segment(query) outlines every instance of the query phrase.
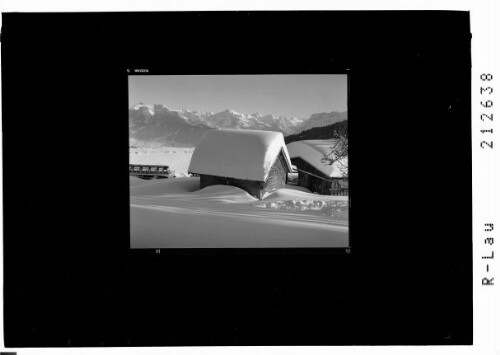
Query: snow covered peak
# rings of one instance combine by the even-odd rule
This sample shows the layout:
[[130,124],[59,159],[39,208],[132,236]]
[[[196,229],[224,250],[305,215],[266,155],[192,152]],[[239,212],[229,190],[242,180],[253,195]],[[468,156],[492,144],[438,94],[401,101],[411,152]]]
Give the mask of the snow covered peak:
[[333,123],[347,119],[347,112],[336,112],[312,114],[310,118],[306,119],[269,114],[264,114],[260,112],[255,112],[251,114],[247,114],[231,109],[227,109],[217,112],[183,108],[179,109],[171,109],[163,105],[158,105],[139,103],[130,108],[134,123],[142,120],[136,117],[143,116],[142,121],[148,122],[152,122],[161,115],[167,117],[171,118],[175,116],[182,119],[190,128],[193,126],[205,128],[228,129],[250,129],[276,131],[282,132],[285,135],[295,134],[308,129],[316,127],[329,125]]
[[255,113],[250,114],[251,117],[258,118],[264,117],[264,115],[259,112],[255,112]]
[[142,103],[139,103],[131,107],[132,110],[138,110],[144,107],[147,108],[153,109],[154,105],[150,104],[145,104],[141,102]]
[[154,105],[149,105],[141,103],[135,105],[130,109],[137,111],[142,110],[148,112],[150,116],[154,115]]
[[159,111],[163,110],[170,111],[170,109],[164,105],[158,104],[145,104],[141,102],[131,107],[131,110],[139,111],[140,110],[146,110],[150,115],[154,115],[156,111]]
[[199,110],[193,110],[182,108],[184,109],[177,110],[175,111],[186,114],[191,114],[201,116],[210,116],[214,114],[215,113],[211,111]]
[[243,114],[232,109],[227,109],[221,112],[222,113],[226,113],[232,115],[245,117],[248,115]]

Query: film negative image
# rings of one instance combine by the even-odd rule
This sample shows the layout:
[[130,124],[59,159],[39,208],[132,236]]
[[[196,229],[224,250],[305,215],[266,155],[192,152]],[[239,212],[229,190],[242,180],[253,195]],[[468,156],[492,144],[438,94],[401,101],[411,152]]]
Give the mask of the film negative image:
[[197,248],[349,248],[348,217],[349,194],[348,175],[348,132],[347,128],[348,78],[346,74],[326,75],[129,75],[130,223],[131,249]]

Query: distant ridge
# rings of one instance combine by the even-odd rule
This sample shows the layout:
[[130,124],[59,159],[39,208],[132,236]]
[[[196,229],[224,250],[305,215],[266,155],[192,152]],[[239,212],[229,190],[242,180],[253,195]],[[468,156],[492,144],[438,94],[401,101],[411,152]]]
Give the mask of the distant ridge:
[[277,116],[269,114],[265,115],[257,112],[252,114],[244,114],[231,109],[227,109],[220,112],[203,111],[186,109],[174,110],[160,104],[149,104],[139,103],[129,108],[129,137],[132,142],[157,143],[173,146],[195,147],[203,133],[211,129],[229,128],[234,129],[255,129],[281,132],[284,136],[293,135],[306,129],[328,125],[346,118],[348,112],[313,113],[309,119],[304,119],[293,117]]
[[329,125],[321,127],[317,127],[307,130],[301,132],[297,134],[291,135],[285,137],[285,143],[288,144],[295,141],[305,140],[322,139],[329,139],[334,137],[335,132],[342,136],[347,136],[348,132],[347,127],[347,120],[346,120]]

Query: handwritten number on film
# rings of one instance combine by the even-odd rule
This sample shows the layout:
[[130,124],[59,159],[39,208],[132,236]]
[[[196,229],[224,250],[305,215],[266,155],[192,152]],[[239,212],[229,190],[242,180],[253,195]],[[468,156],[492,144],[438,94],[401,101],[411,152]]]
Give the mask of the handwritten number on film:
[[[480,95],[483,97],[480,103],[484,111],[480,116],[481,121],[491,124],[493,120],[493,112],[490,111],[493,106],[493,100],[489,99],[489,95],[493,94],[493,88],[490,83],[493,78],[492,74],[481,74],[480,78],[482,82],[482,86],[480,88]],[[484,223],[484,229],[485,237],[484,242],[485,246],[489,249],[487,255],[482,256],[483,261],[486,263],[486,275],[482,279],[482,286],[494,286],[494,279],[491,275],[491,268],[494,257],[494,252],[492,248],[494,243],[494,239],[491,235],[494,229],[493,223]],[[479,143],[482,149],[493,149],[493,139],[489,140],[483,140]],[[493,128],[484,127],[487,129],[482,129],[479,131],[483,134],[493,134]]]
[[[489,86],[484,86],[486,87],[480,86],[480,94],[483,95],[485,99],[480,101],[482,107],[487,110],[493,108],[493,101],[490,99],[488,99],[488,95],[491,95],[493,92],[493,87]],[[486,122],[493,121],[493,113],[489,112],[484,112],[486,113],[481,113],[480,119]],[[484,85],[489,85],[489,83],[493,78],[492,74],[481,74],[480,78]],[[480,144],[481,148],[484,149],[486,148],[493,149],[493,140],[482,140]],[[483,134],[489,133],[492,134],[493,132],[493,128],[489,129],[479,130]]]

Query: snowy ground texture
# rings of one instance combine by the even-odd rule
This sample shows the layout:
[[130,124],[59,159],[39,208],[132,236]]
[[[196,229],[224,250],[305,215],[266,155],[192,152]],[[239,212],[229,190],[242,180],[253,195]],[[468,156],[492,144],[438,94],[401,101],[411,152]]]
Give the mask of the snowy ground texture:
[[262,200],[255,199],[243,190],[232,186],[216,185],[199,190],[199,178],[183,178],[156,180],[143,180],[130,176],[131,230],[131,248],[243,248],[348,247],[348,196],[326,196],[310,193],[305,189],[292,186],[271,193]]

